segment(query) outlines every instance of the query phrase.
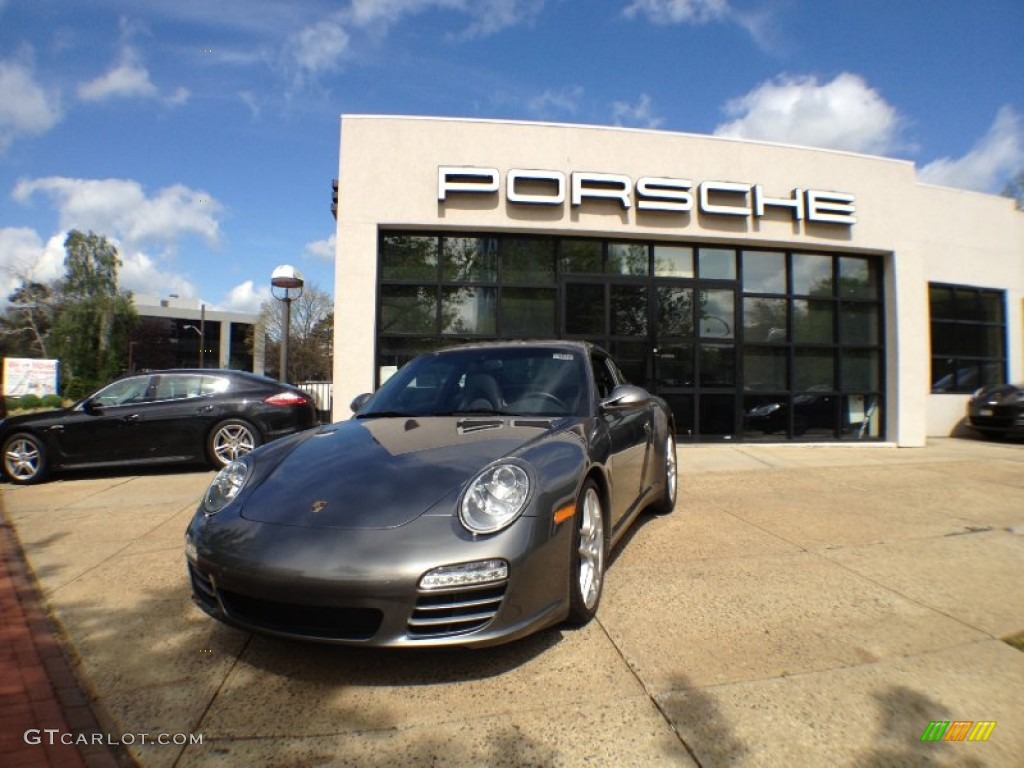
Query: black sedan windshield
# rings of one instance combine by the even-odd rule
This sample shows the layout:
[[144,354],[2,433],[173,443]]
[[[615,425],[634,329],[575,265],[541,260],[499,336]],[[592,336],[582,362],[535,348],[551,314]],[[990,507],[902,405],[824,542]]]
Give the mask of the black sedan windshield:
[[413,360],[390,378],[359,413],[358,418],[475,414],[559,417],[585,414],[587,394],[583,356],[575,350],[556,347],[502,348],[476,347],[425,355]]

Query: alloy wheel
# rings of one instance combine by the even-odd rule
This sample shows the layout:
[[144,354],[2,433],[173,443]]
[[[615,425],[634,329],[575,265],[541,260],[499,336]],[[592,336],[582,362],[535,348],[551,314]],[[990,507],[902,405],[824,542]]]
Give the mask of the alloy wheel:
[[252,452],[256,446],[255,436],[247,426],[240,424],[226,424],[219,429],[213,439],[213,451],[218,461],[224,465]]
[[32,479],[39,471],[41,455],[38,447],[35,442],[27,438],[17,438],[8,443],[4,457],[5,467],[8,473],[14,480],[23,482]]
[[603,519],[600,498],[595,488],[589,486],[585,493],[579,532],[579,592],[587,609],[593,609],[596,605],[600,595],[604,569],[604,542]]

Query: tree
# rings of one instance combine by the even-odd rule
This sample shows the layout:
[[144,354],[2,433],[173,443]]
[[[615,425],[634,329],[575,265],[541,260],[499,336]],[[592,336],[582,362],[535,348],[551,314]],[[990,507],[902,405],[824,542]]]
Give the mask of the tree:
[[[323,380],[330,380],[333,372],[333,298],[313,283],[304,287],[301,296],[291,301],[290,337],[289,341],[288,380],[296,382]],[[282,330],[282,302],[275,300],[267,300],[260,306],[260,325],[266,330],[267,340],[265,349],[266,371],[269,375],[280,378],[279,361]]]
[[65,241],[65,276],[61,284],[63,299],[51,332],[52,350],[61,361],[61,377],[65,393],[77,396],[104,384],[125,367],[130,332],[137,318],[130,293],[118,290],[117,273],[121,263],[116,248],[104,236],[72,230]]
[[54,286],[50,286],[22,277],[22,284],[7,297],[9,303],[4,316],[0,322],[5,340],[4,348],[5,355],[21,355],[27,357],[48,358],[48,337],[60,301],[60,291]]
[[1008,181],[1002,193],[1005,197],[1015,198],[1018,210],[1024,211],[1024,169],[1015,174],[1015,176]]

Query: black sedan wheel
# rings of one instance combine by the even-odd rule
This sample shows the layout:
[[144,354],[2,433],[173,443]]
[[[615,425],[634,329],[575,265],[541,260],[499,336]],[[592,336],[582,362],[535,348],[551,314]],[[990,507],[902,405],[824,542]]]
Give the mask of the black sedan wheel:
[[577,503],[577,512],[575,516],[575,547],[573,551],[573,566],[571,571],[569,623],[580,626],[590,621],[596,613],[602,592],[607,544],[605,538],[603,505],[599,491],[593,480],[588,480],[584,485]]
[[230,419],[217,424],[210,433],[208,451],[212,463],[218,468],[222,468],[232,461],[250,453],[259,446],[261,441],[257,430],[246,421],[238,419]]
[[663,478],[664,490],[663,496],[656,502],[652,506],[653,511],[658,514],[668,514],[674,510],[678,491],[678,468],[676,446],[674,436],[670,434],[666,440],[665,451],[664,474]]
[[47,468],[46,451],[41,442],[31,434],[21,433],[9,437],[3,447],[3,457],[5,473],[12,482],[20,484],[30,484],[41,480],[45,475]]

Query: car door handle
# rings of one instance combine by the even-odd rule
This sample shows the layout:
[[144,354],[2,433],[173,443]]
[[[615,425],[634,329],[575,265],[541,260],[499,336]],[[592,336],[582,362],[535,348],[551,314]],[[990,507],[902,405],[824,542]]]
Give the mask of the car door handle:
[[206,405],[197,409],[197,413],[210,413],[213,409],[213,405]]
[[133,424],[139,422],[140,418],[139,414],[133,414],[126,416],[122,420],[126,423]]

